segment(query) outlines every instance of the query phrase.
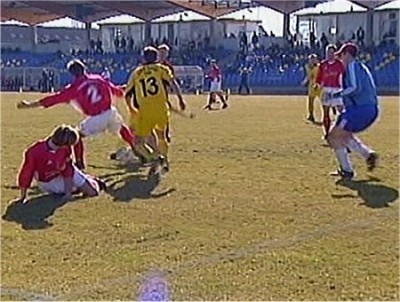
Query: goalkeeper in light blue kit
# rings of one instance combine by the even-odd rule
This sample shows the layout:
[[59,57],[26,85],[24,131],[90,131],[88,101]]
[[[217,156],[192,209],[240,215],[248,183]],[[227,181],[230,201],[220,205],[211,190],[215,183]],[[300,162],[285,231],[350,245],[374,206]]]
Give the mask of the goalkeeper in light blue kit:
[[358,47],[352,43],[345,43],[340,49],[337,54],[342,61],[346,68],[343,80],[343,90],[332,94],[328,94],[324,97],[331,98],[335,98],[339,97],[343,98],[345,109],[338,118],[335,125],[330,131],[328,135],[328,141],[335,152],[339,165],[337,172],[331,174],[350,179],[355,175],[353,167],[348,154],[350,150],[361,154],[366,161],[368,170],[371,171],[377,166],[378,154],[368,147],[358,138],[353,134],[364,131],[370,127],[377,119],[379,111],[376,87],[372,76],[367,66],[357,60]]

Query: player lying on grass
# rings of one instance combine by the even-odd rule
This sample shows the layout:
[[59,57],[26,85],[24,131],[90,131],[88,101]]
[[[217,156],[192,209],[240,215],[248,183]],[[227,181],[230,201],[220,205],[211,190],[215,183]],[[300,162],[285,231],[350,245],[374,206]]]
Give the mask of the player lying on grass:
[[331,127],[330,109],[332,111],[337,107],[339,112],[343,110],[343,101],[341,97],[329,99],[323,97],[327,94],[332,94],[342,90],[342,85],[344,69],[343,63],[336,57],[335,53],[337,49],[335,45],[328,45],[326,49],[326,59],[320,64],[316,80],[317,85],[322,87],[323,94],[321,99],[323,111],[323,119],[324,135],[324,139],[327,139],[328,133]]
[[108,130],[113,133],[118,133],[125,142],[133,149],[134,147],[135,139],[133,134],[128,127],[124,124],[121,116],[112,104],[112,100],[113,96],[122,97],[124,94],[123,90],[117,87],[110,81],[104,79],[99,75],[87,73],[86,67],[82,61],[78,60],[73,60],[68,63],[67,68],[70,73],[74,77],[74,81],[56,94],[48,96],[40,100],[33,102],[22,101],[18,104],[18,108],[29,108],[42,107],[47,108],[58,104],[69,103],[84,114],[87,117],[79,124],[80,138],[78,142],[74,147],[74,151],[76,160],[76,165],[81,169],[85,169],[84,150],[84,146],[81,138],[100,134]]
[[99,195],[100,191],[105,189],[105,184],[100,180],[83,172],[73,165],[72,160],[72,147],[79,141],[79,134],[77,130],[70,126],[63,125],[56,128],[50,136],[35,143],[26,149],[24,153],[24,159],[18,175],[18,185],[21,191],[20,198],[15,202],[20,202],[24,203],[27,201],[28,191],[34,178],[40,189],[47,193],[64,195],[66,201],[72,199],[72,193],[82,193],[84,196],[91,197]]
[[343,98],[345,109],[340,114],[335,125],[330,131],[328,135],[328,141],[335,152],[339,165],[339,169],[332,175],[338,175],[344,178],[352,178],[355,174],[349,156],[347,149],[361,154],[366,161],[368,170],[372,171],[377,165],[378,155],[371,149],[364,144],[354,134],[367,130],[377,119],[379,111],[376,87],[372,76],[367,66],[355,59],[359,48],[354,43],[345,43],[340,49],[337,54],[341,59],[345,67],[343,86],[343,90],[339,92],[326,95],[328,99]]
[[[168,159],[168,150],[169,144],[166,137],[166,130],[169,123],[170,109],[168,103],[168,93],[165,83],[166,81],[178,97],[180,110],[185,110],[186,106],[182,96],[180,88],[169,68],[157,62],[158,58],[158,50],[153,47],[146,47],[143,52],[144,60],[144,64],[135,69],[131,75],[126,90],[127,105],[131,114],[132,128],[136,130],[137,140],[136,151],[140,153],[148,161],[153,163],[152,172],[160,167],[167,172],[169,168]],[[158,140],[153,148],[149,146],[152,138],[153,129],[157,134]]]

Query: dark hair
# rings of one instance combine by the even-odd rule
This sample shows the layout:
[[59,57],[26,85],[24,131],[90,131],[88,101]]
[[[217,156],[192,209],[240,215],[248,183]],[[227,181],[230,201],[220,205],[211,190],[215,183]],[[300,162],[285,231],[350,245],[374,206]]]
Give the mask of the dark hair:
[[70,146],[74,145],[78,142],[79,138],[79,134],[78,130],[71,126],[67,125],[62,125],[55,128],[55,129],[51,135],[51,139],[53,143],[57,146],[61,147],[62,146]]
[[333,49],[336,53],[337,49],[336,45],[332,44],[330,44],[326,46],[326,51],[331,50],[329,49]]
[[75,77],[77,77],[82,75],[85,73],[86,67],[84,63],[80,60],[79,59],[75,59],[68,62],[67,67],[68,71]]
[[151,46],[147,46],[149,47],[145,47],[143,51],[143,56],[146,63],[153,63],[157,61],[158,59],[158,50],[155,48]]

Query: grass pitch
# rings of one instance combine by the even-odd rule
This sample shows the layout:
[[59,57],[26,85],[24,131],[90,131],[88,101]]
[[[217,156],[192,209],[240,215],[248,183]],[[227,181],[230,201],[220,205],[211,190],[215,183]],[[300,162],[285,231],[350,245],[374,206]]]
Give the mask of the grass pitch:
[[306,97],[232,96],[229,110],[206,112],[200,110],[204,96],[187,96],[188,105],[198,116],[193,120],[173,116],[173,143],[171,147],[171,172],[159,183],[147,180],[144,173],[129,170],[108,160],[108,154],[118,146],[118,139],[105,135],[88,141],[88,172],[106,179],[111,186],[109,193],[96,198],[61,204],[55,199],[33,191],[31,202],[23,208],[15,209],[8,207],[8,202],[18,196],[15,180],[24,148],[46,135],[59,123],[77,123],[82,117],[66,105],[51,109],[16,110],[16,101],[23,99],[37,99],[39,94],[1,94],[2,136],[2,215],[8,212],[11,221],[2,220],[1,300],[55,299],[64,300],[138,300],[140,285],[145,277],[155,271],[162,271],[170,286],[171,298],[175,300],[399,300],[399,232],[398,201],[399,124],[398,99],[383,97],[381,121],[361,137],[381,154],[381,167],[372,173],[367,173],[364,162],[353,153],[358,174],[354,182],[338,183],[327,175],[337,167],[332,152],[321,143],[321,128],[304,122]]

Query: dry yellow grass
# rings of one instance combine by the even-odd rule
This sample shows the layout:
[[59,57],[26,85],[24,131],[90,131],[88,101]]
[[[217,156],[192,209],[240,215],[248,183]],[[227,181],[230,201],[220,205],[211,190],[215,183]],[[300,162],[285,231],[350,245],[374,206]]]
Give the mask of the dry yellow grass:
[[[305,102],[303,97],[233,96],[228,111],[201,112],[203,96],[187,96],[188,104],[197,115],[195,120],[173,117],[173,143],[171,147],[171,171],[160,183],[148,182],[142,173],[119,167],[107,159],[119,141],[108,134],[88,141],[89,172],[106,178],[112,187],[109,193],[93,199],[79,200],[61,206],[57,201],[35,192],[32,196],[35,200],[22,209],[8,209],[13,221],[2,221],[2,299],[25,300],[33,297],[82,300],[97,299],[137,299],[140,282],[152,270],[165,271],[173,300],[253,300],[399,300],[398,242],[398,158],[399,154],[398,99],[383,97],[381,120],[362,137],[381,154],[381,167],[372,173],[367,173],[363,160],[353,154],[358,172],[358,178],[352,183],[338,184],[327,174],[336,167],[332,152],[321,143],[321,129],[304,121]],[[24,148],[39,138],[45,136],[59,123],[77,123],[81,117],[67,106],[50,109],[16,110],[17,100],[38,98],[39,94],[8,94],[2,93],[2,214],[6,213],[9,201],[18,196],[14,181]]]

